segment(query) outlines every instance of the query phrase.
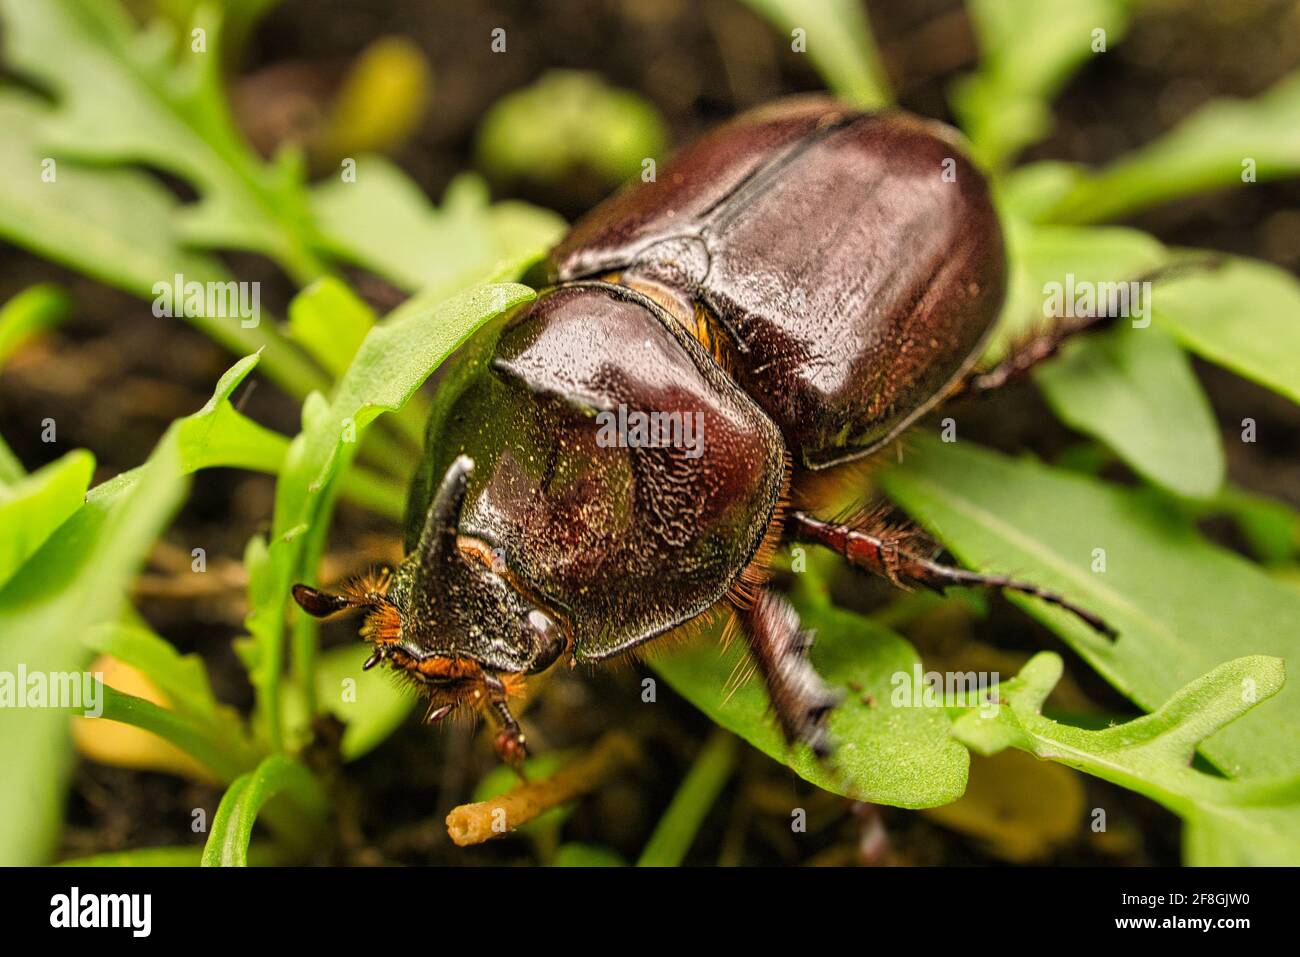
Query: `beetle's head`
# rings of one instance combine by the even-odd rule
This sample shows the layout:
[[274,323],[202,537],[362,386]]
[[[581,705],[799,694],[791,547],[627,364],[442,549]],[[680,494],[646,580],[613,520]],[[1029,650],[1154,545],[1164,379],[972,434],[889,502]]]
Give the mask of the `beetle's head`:
[[459,518],[474,462],[462,455],[448,469],[429,508],[419,543],[395,571],[368,575],[349,583],[338,593],[328,593],[300,584],[293,588],[294,599],[309,614],[322,619],[360,609],[366,616],[360,635],[375,646],[366,668],[385,660],[412,679],[431,700],[429,720],[438,720],[462,704],[486,708],[508,730],[514,723],[504,705],[508,694],[522,687],[523,676],[548,668],[564,650],[568,641],[560,624],[515,586],[504,563],[486,543],[459,534]]

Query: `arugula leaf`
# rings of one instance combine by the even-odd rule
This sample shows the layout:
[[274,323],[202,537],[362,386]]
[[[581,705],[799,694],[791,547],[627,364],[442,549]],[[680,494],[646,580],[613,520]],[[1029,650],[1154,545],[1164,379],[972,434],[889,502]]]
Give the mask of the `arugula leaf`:
[[387,278],[410,292],[432,287],[440,300],[483,278],[496,263],[517,259],[537,260],[565,229],[564,220],[549,211],[514,200],[490,205],[485,184],[476,176],[464,173],[449,185],[441,208],[434,208],[421,191],[399,168],[380,156],[361,156],[357,161],[355,181],[331,180],[314,188],[312,204],[324,250]]
[[[226,433],[244,428],[221,413],[231,393],[259,361],[256,355],[237,363],[220,381],[213,398],[201,411],[173,423],[145,464],[91,489],[83,504],[59,527],[0,590],[0,666],[12,672],[20,662],[30,671],[69,672],[83,668],[91,655],[81,637],[96,625],[117,621],[132,574],[185,495],[186,475],[194,469],[229,464],[221,458],[240,446]],[[57,710],[0,709],[0,763],[10,772],[0,777],[0,862],[35,864],[47,861],[56,840],[69,759],[67,718]]]
[[1273,390],[1296,402],[1300,402],[1300,286],[1295,277],[1277,267],[1249,259],[1231,259],[1219,268],[1185,272],[1153,284],[1153,311],[1156,321],[1176,337],[1183,346],[1206,359]]
[[983,165],[995,169],[1050,131],[1052,120],[1049,104],[1075,70],[1094,56],[1095,30],[1103,30],[1107,51],[1122,39],[1128,24],[1128,0],[1073,0],[1069,3],[1045,3],[1040,0],[968,0],[967,4],[981,51],[978,71],[961,79],[952,89],[951,104],[971,142],[974,155]]
[[312,231],[301,163],[287,153],[273,165],[265,166],[241,138],[229,114],[221,84],[218,7],[198,7],[193,28],[203,32],[203,49],[193,42],[174,46],[164,29],[137,31],[125,11],[116,5],[83,0],[49,0],[36,4],[15,0],[2,0],[5,57],[13,69],[54,91],[59,103],[48,129],[50,148],[58,155],[107,164],[139,163],[166,170],[191,182],[200,193],[200,202],[184,215],[186,239],[204,245],[260,252],[274,259],[301,285],[326,271],[312,247]]
[[1046,215],[1057,222],[1085,223],[1121,218],[1143,208],[1219,188],[1245,186],[1248,171],[1260,182],[1300,174],[1300,72],[1285,78],[1263,95],[1251,100],[1221,99],[1210,102],[1165,135],[1094,173],[1080,173],[1075,183]]
[[803,29],[807,54],[832,91],[850,102],[867,109],[876,109],[889,106],[893,99],[888,80],[872,32],[870,23],[861,6],[849,0],[833,0],[812,4],[795,0],[745,0],[748,6],[767,19],[792,42],[794,29]]
[[95,467],[95,457],[85,450],[74,450],[52,463],[0,490],[0,587],[4,584],[65,520],[81,507]]
[[416,697],[410,688],[399,682],[385,669],[361,669],[368,653],[358,644],[332,649],[321,656],[316,674],[317,698],[324,710],[331,712],[346,724],[340,747],[343,758],[348,761],[361,757],[383,742],[405,719],[416,703]]
[[1118,328],[1068,345],[1059,360],[1041,366],[1035,378],[1056,415],[1066,424],[1105,442],[1140,474],[1180,495],[1204,499],[1216,494],[1224,478],[1225,464],[1218,428],[1207,399],[1183,351],[1158,327],[1136,328],[1123,319]]
[[[127,169],[93,167],[63,159],[47,144],[51,112],[29,94],[0,87],[0,126],[7,134],[0,138],[0,166],[12,172],[0,179],[0,237],[134,295],[153,300],[155,283],[170,283],[177,274],[196,282],[226,282],[232,278],[216,258],[188,250],[176,225],[179,204],[162,185],[143,172]],[[326,378],[289,344],[266,316],[258,326],[247,328],[227,318],[190,315],[186,311],[182,317],[222,346],[241,356],[263,349],[265,374],[292,394],[301,395],[326,385]],[[53,182],[42,181],[43,162],[57,156]]]
[[[904,465],[886,470],[879,478],[888,495],[972,567],[1013,574],[1058,591],[1100,616],[1119,631],[1118,641],[1110,642],[1067,613],[1025,596],[1008,596],[1054,630],[1117,689],[1150,711],[1184,685],[1243,652],[1289,658],[1300,652],[1300,593],[1268,577],[1252,564],[1203,540],[1177,510],[1144,490],[1127,490],[1027,461],[1012,460],[969,443],[947,444],[917,433]],[[1300,769],[1300,691],[1291,688],[1204,742],[1204,755],[1228,775],[1293,773]]]
[[1184,846],[1187,863],[1198,865],[1295,865],[1300,863],[1300,777],[1224,779],[1194,768],[1192,758],[1195,747],[1280,690],[1285,676],[1281,659],[1259,656],[1236,658],[1178,690],[1151,715],[1100,730],[1087,730],[1054,722],[1041,714],[1042,704],[1062,675],[1061,657],[1044,651],[1029,661],[1016,678],[998,685],[999,706],[956,710],[952,736],[980,754],[991,754],[1013,746],[1142,793],[1185,818]]
[[335,378],[343,374],[375,322],[374,312],[343,282],[333,277],[325,277],[300,292],[291,302],[289,308],[289,332],[294,339]]
[[[119,485],[115,496],[91,495],[0,590],[0,662],[8,672],[24,665],[29,672],[74,672],[84,666],[88,653],[78,640],[81,633],[93,625],[116,618],[134,570],[180,504],[187,484],[180,469],[174,431],[169,433],[129,484]],[[47,862],[56,843],[62,808],[62,792],[69,770],[68,725],[66,715],[55,709],[0,708],[0,764],[8,770],[0,779],[0,862],[11,865]]]
[[966,751],[950,740],[948,719],[942,710],[894,706],[892,694],[899,674],[910,676],[921,663],[908,642],[857,614],[833,607],[827,600],[806,594],[797,604],[805,628],[815,632],[811,661],[830,686],[844,692],[845,700],[830,716],[830,732],[838,745],[831,767],[823,766],[805,747],[788,748],[770,713],[767,694],[759,680],[751,679],[728,693],[748,663],[738,641],[725,652],[720,646],[719,627],[707,628],[693,647],[675,652],[648,652],[650,665],[669,685],[717,723],[819,787],[859,800],[914,808],[941,805],[959,798],[965,787],[968,759]]
[[1004,215],[1003,224],[1009,263],[1008,290],[1002,311],[981,361],[989,365],[1004,357],[1015,341],[1051,324],[1045,307],[1058,285],[1063,293],[1067,287],[1081,288],[1099,283],[1136,279],[1168,261],[1168,253],[1158,240],[1140,231],[1118,227],[1079,227],[1030,224],[1013,215]]

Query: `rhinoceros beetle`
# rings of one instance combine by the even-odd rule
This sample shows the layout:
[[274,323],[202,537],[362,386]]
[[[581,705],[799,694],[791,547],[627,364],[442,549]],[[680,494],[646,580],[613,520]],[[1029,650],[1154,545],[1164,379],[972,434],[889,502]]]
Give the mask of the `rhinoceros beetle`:
[[861,569],[903,586],[980,586],[1016,590],[1064,607],[1105,633],[1100,619],[1031,584],[942,564],[905,529],[872,521],[819,518],[804,503],[802,491],[813,477],[875,453],[942,400],[995,388],[1054,352],[1064,332],[1044,333],[983,374],[972,368],[1003,302],[1006,270],[1002,235],[984,177],[963,155],[958,133],[898,110],[870,114],[815,96],[783,101],[733,119],[684,150],[653,180],[626,187],[578,222],[547,258],[548,286],[532,301],[489,322],[447,362],[428,425],[426,450],[409,494],[405,559],[393,573],[364,578],[335,595],[298,584],[293,595],[305,611],[320,618],[355,608],[367,612],[361,635],[375,646],[367,667],[384,660],[414,681],[430,700],[428,721],[470,705],[495,718],[497,753],[511,763],[525,756],[525,739],[506,702],[525,680],[567,653],[574,664],[600,662],[722,610],[736,615],[786,738],[829,754],[826,718],[838,700],[807,661],[809,643],[789,602],[767,587],[769,563],[781,541],[822,544]]

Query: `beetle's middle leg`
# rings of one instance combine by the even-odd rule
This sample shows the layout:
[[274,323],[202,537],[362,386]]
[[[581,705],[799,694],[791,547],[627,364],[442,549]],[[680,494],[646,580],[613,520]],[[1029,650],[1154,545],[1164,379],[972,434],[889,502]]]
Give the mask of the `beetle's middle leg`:
[[801,630],[798,615],[786,599],[763,588],[752,602],[737,610],[743,629],[748,638],[751,653],[766,685],[775,715],[787,741],[805,743],[821,758],[831,754],[831,742],[825,726],[827,718],[839,701],[839,696],[826,685],[807,659],[812,643],[812,634]]
[[868,530],[842,524],[822,521],[796,510],[786,518],[786,536],[793,540],[827,547],[858,568],[887,579],[897,585],[920,585],[941,593],[948,587],[961,586],[1005,589],[1033,596],[1071,612],[1095,630],[1113,639],[1115,631],[1098,616],[1039,586],[1000,575],[982,573],[943,564],[900,547],[895,538],[873,534]]
[[946,395],[948,399],[984,396],[1024,377],[1040,364],[1056,355],[1066,342],[1079,334],[1103,330],[1113,324],[1115,316],[1100,315],[1059,320],[1046,330],[1030,336],[1013,346],[1004,358],[990,369],[974,369],[957,382]]

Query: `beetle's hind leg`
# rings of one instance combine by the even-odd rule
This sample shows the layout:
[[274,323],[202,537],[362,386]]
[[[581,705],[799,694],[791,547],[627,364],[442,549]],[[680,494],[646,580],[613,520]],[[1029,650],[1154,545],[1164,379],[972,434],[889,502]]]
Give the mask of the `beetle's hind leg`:
[[1001,575],[987,574],[942,564],[901,546],[907,539],[906,533],[895,530],[881,534],[851,525],[821,521],[803,512],[795,511],[786,518],[786,536],[793,540],[827,547],[858,568],[887,579],[898,585],[920,585],[941,593],[948,587],[961,586],[1005,589],[1031,595],[1069,611],[1098,632],[1110,638],[1117,636],[1114,630],[1098,616],[1076,605],[1055,593],[1032,584]]
[[839,696],[826,685],[809,662],[808,653],[812,645],[812,633],[802,631],[797,613],[783,597],[762,588],[750,604],[738,609],[741,625],[748,639],[751,653],[767,688],[776,718],[787,741],[806,743],[818,757],[826,758],[831,752],[831,741],[826,729],[826,720],[839,701]]

